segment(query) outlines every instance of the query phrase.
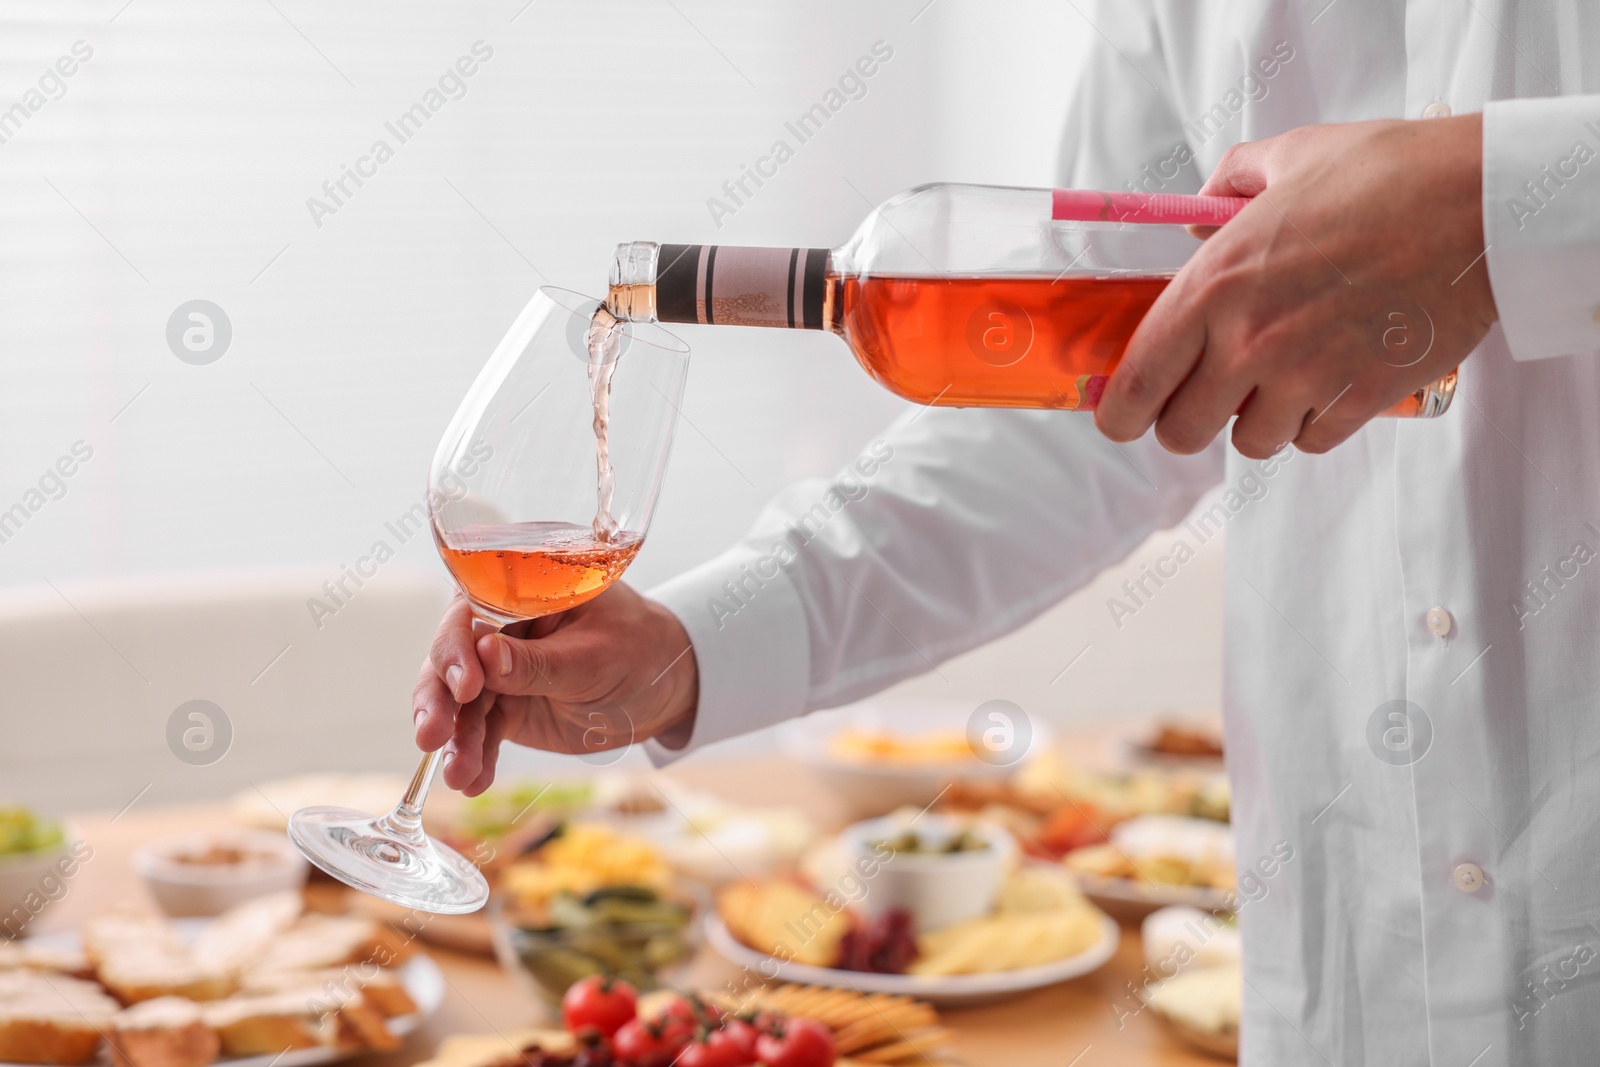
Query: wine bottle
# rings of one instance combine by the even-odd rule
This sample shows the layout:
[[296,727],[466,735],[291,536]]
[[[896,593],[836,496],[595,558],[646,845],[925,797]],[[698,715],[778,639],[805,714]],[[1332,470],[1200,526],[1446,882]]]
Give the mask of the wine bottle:
[[[1185,227],[1222,225],[1249,201],[1245,198],[1058,190],[934,183],[901,193],[876,209],[845,245],[836,249],[625,243],[615,251],[606,306],[619,319],[824,330],[843,337],[864,369],[884,387],[918,404],[1093,410],[1139,321],[1200,243]],[[1457,376],[1453,370],[1384,413],[1404,417],[1435,417],[1449,408]],[[1386,322],[1374,330],[1375,345],[1405,337]],[[1405,366],[1397,352],[1386,361]]]

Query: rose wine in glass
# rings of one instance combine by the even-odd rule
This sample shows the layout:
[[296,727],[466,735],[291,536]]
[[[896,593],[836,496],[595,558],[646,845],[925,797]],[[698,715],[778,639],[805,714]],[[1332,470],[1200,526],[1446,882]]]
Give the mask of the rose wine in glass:
[[590,528],[555,522],[471,523],[440,539],[439,551],[456,582],[470,600],[510,618],[531,618],[566,610],[595,597],[617,579],[642,548],[642,537],[630,531],[618,531],[602,543]]
[[[594,299],[546,286],[527,305],[477,377],[439,445],[431,467],[427,499],[436,546],[472,611],[474,633],[488,634],[515,623],[567,610],[596,597],[619,578],[642,548],[664,474],[687,370],[688,346],[653,324],[619,322]],[[474,863],[424,834],[420,815],[440,754],[425,753],[399,805],[383,816],[330,806],[301,809],[290,820],[290,836],[316,866],[357,889],[416,910],[444,913],[474,912],[488,899],[488,885]]]

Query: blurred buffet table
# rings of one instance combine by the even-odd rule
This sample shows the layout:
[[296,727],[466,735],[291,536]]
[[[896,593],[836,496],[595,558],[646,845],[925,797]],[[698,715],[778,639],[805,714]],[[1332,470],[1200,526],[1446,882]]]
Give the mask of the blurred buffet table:
[[[948,1059],[975,1065],[1090,1067],[1096,1064],[1214,1064],[1218,1061],[1187,1050],[1167,1033],[1153,1011],[1120,1014],[1115,1005],[1128,1005],[1128,983],[1139,983],[1144,963],[1137,924],[1124,923],[1119,947],[1110,962],[1093,973],[991,1005],[942,1008],[943,1023],[955,1032]],[[136,804],[119,815],[100,813],[74,817],[74,826],[95,851],[70,883],[66,897],[42,913],[33,934],[72,928],[117,905],[154,908],[145,886],[130,864],[130,853],[140,843],[229,825],[232,815],[227,804],[145,809]],[[445,978],[445,996],[438,1012],[393,1052],[365,1054],[352,1063],[398,1067],[428,1059],[445,1036],[470,1033],[505,1033],[550,1023],[540,1006],[491,957],[427,945]],[[836,830],[850,820],[850,811],[814,769],[778,756],[733,761],[695,760],[663,772],[683,786],[716,795],[733,804],[800,806],[819,827]],[[688,987],[719,988],[736,969],[702,943],[689,967]],[[323,892],[344,892],[328,885]]]

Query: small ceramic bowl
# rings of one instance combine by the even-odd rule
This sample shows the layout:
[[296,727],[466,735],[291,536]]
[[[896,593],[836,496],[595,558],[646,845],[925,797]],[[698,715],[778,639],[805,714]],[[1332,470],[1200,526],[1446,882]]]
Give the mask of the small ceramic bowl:
[[33,851],[0,855],[0,941],[22,936],[33,921],[50,904],[66,895],[66,886],[78,868],[77,836],[70,826],[63,828],[63,841],[46,848]]
[[[895,815],[858,822],[843,830],[840,840],[845,860],[857,871],[866,887],[860,905],[874,917],[897,907],[909,912],[919,933],[991,913],[1004,879],[1016,863],[1017,847],[1013,838],[1000,827],[984,822],[925,813],[911,818]],[[963,833],[982,843],[982,847],[958,852],[936,851]],[[883,845],[909,832],[915,835],[920,846],[931,851],[894,850]]]
[[193,833],[141,846],[133,852],[132,861],[161,909],[172,917],[217,915],[246,900],[304,886],[308,873],[308,864],[285,834],[243,828]]

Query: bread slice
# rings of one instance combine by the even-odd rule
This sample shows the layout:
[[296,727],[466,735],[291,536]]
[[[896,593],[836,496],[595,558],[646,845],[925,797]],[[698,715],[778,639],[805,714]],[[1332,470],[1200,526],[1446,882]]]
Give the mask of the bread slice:
[[218,1035],[222,1050],[230,1057],[261,1055],[276,1055],[287,1050],[333,1046],[339,1043],[340,1029],[334,1012],[319,1012],[304,995],[292,992],[234,997],[205,1005],[202,1018]]
[[119,1008],[96,984],[68,977],[22,970],[0,972],[0,1062],[58,1065],[80,1065],[93,1059],[100,1045],[103,1031]]
[[142,954],[154,951],[178,953],[186,951],[186,945],[174,926],[162,917],[142,913],[112,912],[92,919],[85,924],[82,931],[84,949],[89,961],[97,967],[103,960],[124,950],[132,950]]
[[384,1014],[377,1009],[364,994],[358,993],[356,997],[346,1003],[337,1013],[341,1045],[355,1044],[365,1048],[380,1051],[394,1051],[402,1045],[401,1039],[389,1030]]
[[193,957],[202,968],[220,972],[239,972],[255,964],[266,952],[273,941],[291,927],[303,911],[302,897],[298,889],[259,897],[230,909],[205,926],[192,946]]
[[275,1053],[289,1049],[332,1045],[345,1048],[391,1051],[400,1047],[401,1040],[388,1029],[384,1015],[358,990],[328,992],[320,986],[308,985],[269,993],[245,994],[206,1006],[206,1021],[218,1031],[224,1049],[231,1057]]
[[26,940],[19,942],[0,942],[0,971],[23,970],[60,974],[78,978],[91,978],[94,970],[87,956],[81,949],[67,949],[38,944]]
[[177,996],[196,1001],[218,1000],[233,994],[237,981],[229,971],[200,965],[186,948],[175,951],[157,946],[142,948],[125,944],[102,958],[97,966],[96,977],[123,1004],[128,1005],[163,997]]
[[95,978],[125,1005],[166,996],[178,996],[201,1001],[219,999],[233,993],[235,984],[231,963],[203,963],[170,922],[158,916],[114,912],[87,922],[83,931],[85,952],[95,968]]
[[264,993],[306,989],[316,990],[326,997],[341,996],[358,989],[372,1007],[387,1018],[414,1014],[418,1009],[395,970],[363,965],[312,971],[250,971],[240,978],[240,993]]
[[205,1067],[215,1060],[220,1050],[220,1041],[215,1031],[203,1021],[201,1006],[193,1001],[177,997],[162,997],[143,1002],[121,1011],[112,1019],[107,1037],[114,1063],[119,1067]]
[[415,951],[415,943],[384,923],[367,917],[351,916],[307,915],[274,939],[257,966],[261,971],[311,971],[354,964],[371,963],[380,966],[392,966],[404,961]]

